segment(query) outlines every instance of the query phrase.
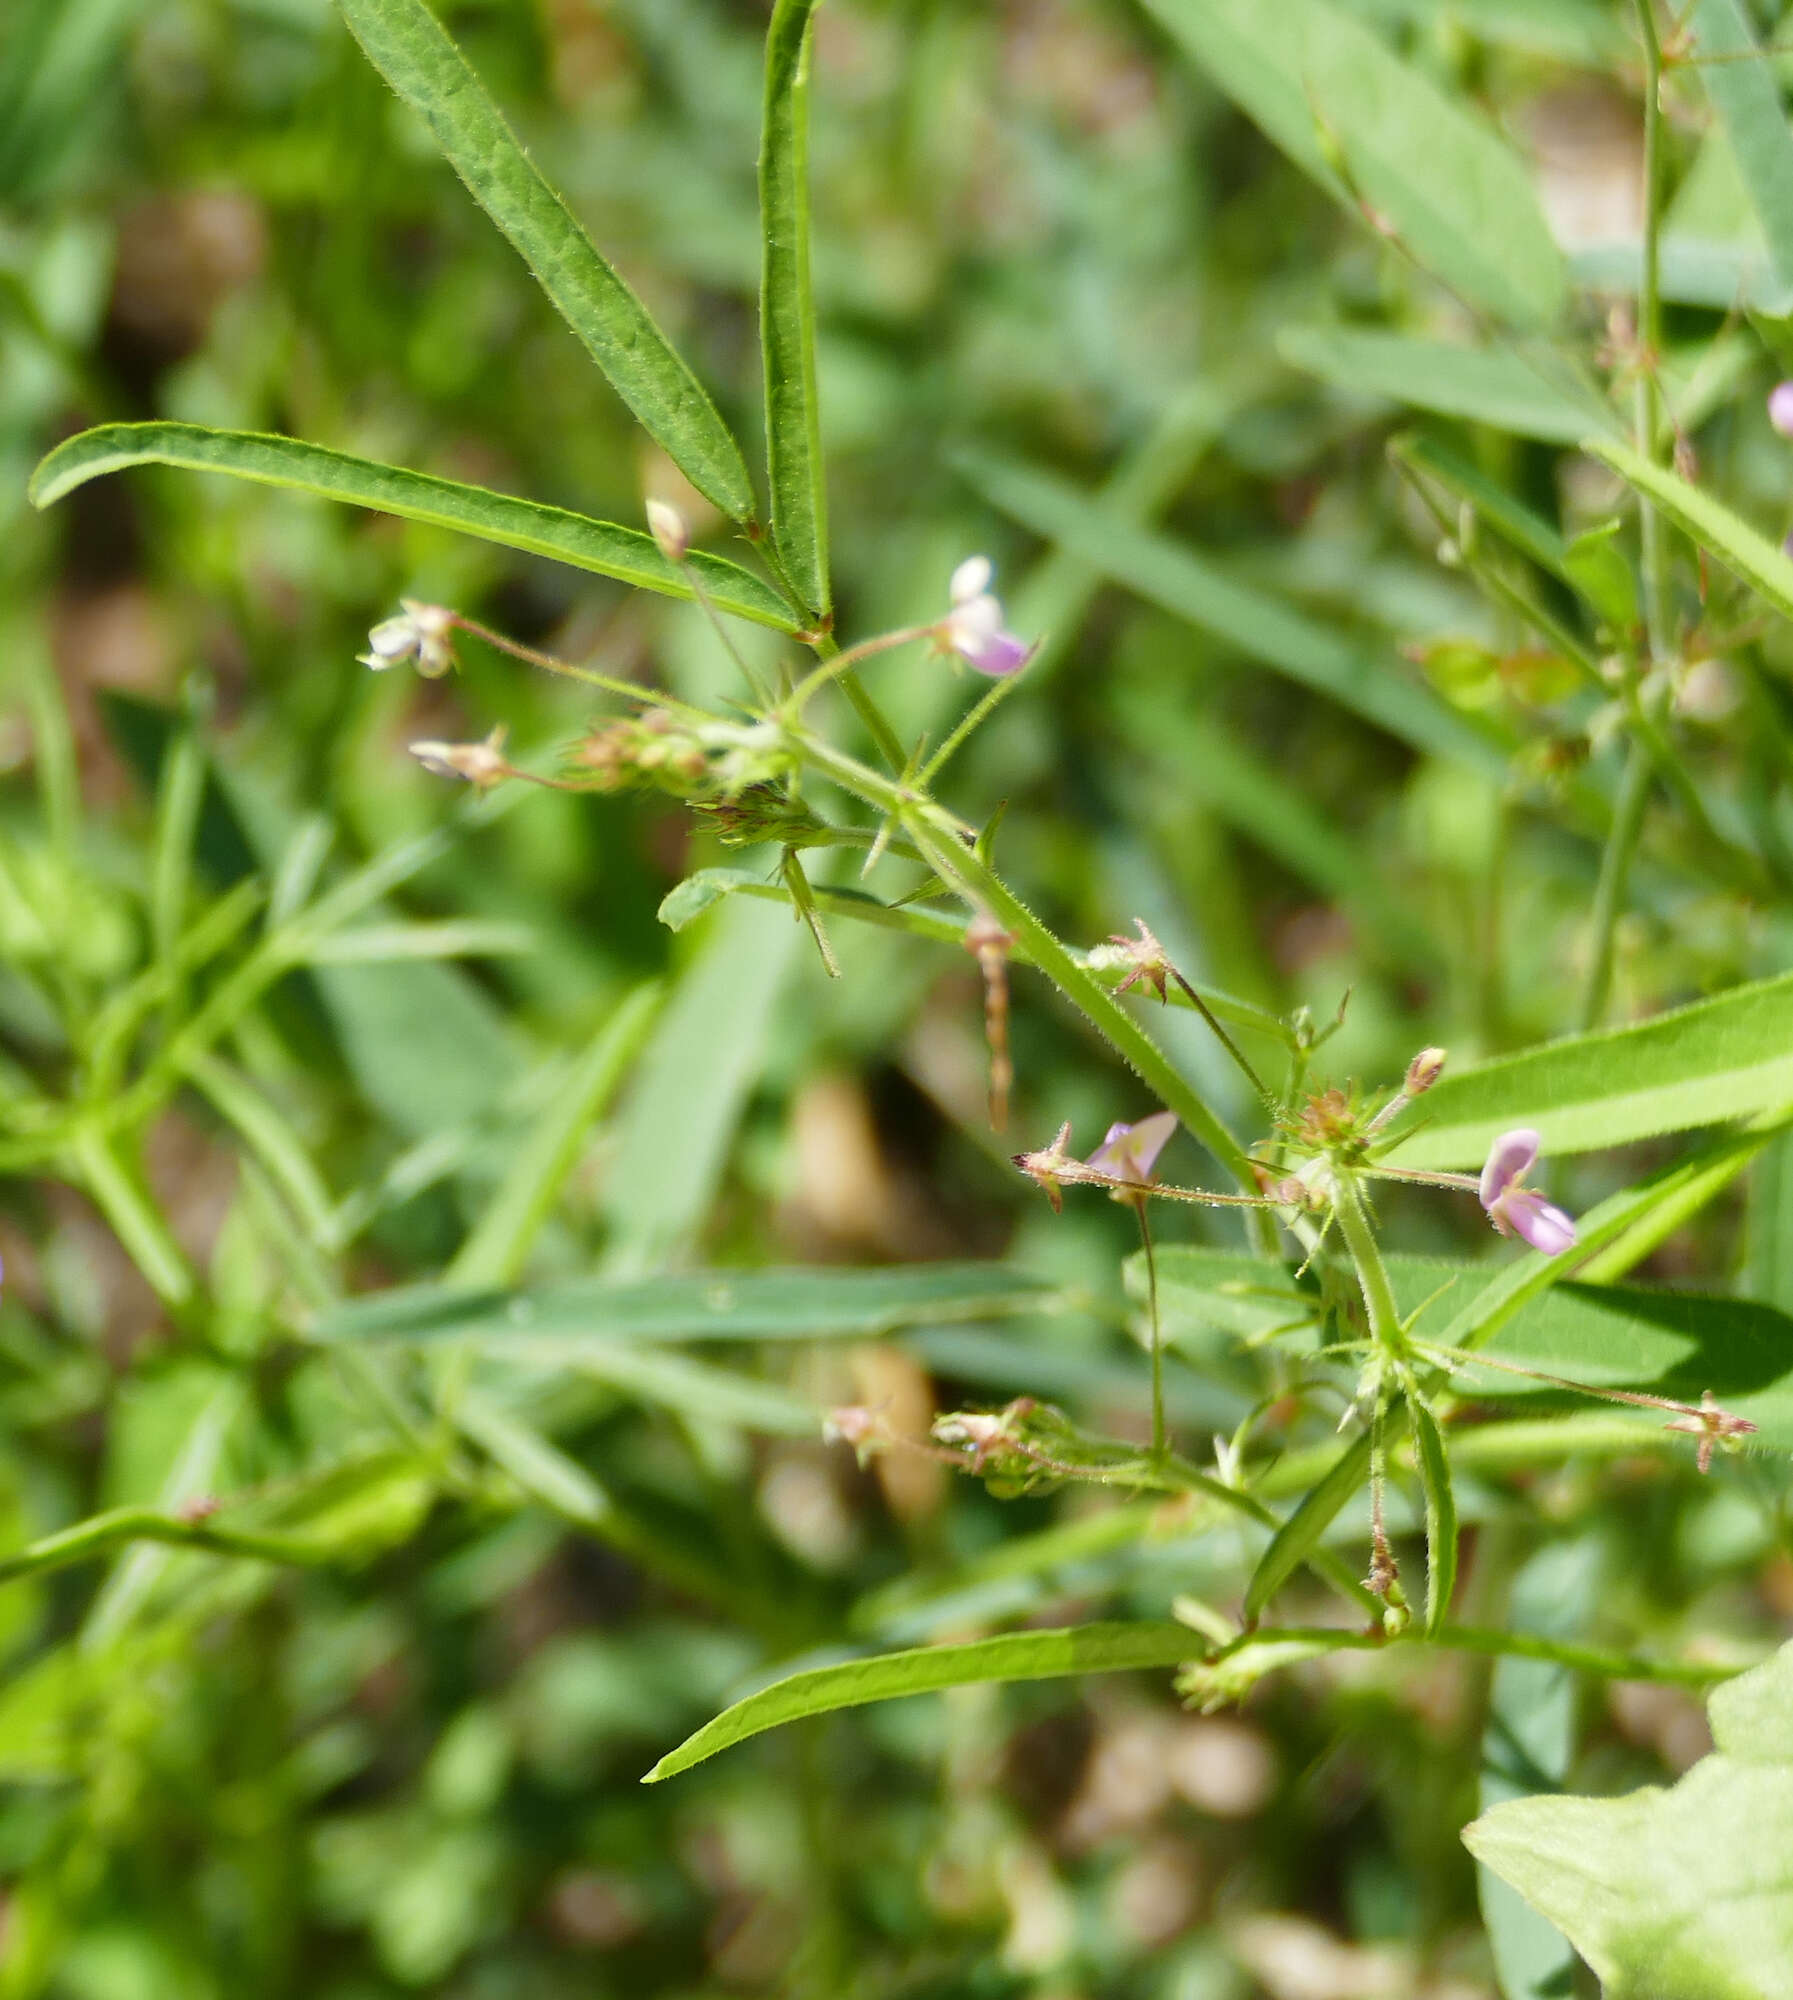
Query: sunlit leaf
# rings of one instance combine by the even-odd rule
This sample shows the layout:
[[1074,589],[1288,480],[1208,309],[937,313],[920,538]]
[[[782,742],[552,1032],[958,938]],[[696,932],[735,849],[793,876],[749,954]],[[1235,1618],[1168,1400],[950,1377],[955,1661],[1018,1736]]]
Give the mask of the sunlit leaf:
[[426,120],[446,159],[525,261],[548,297],[639,420],[698,489],[735,520],[748,520],[754,512],[752,488],[739,450],[709,397],[631,289],[597,251],[586,232],[529,157],[478,76],[422,0],[339,0],[343,16],[368,57],[394,90]]
[[[154,463],[214,472],[307,493],[462,532],[673,596],[691,597],[690,585],[666,560],[648,534],[481,488],[370,461],[290,438],[177,423],[110,424],[75,435],[50,452],[34,472],[29,491],[34,505],[46,507],[92,478],[133,466]],[[698,552],[690,558],[717,607],[753,621],[791,632],[797,621],[769,586],[730,561]]]
[[775,1682],[732,1706],[658,1761],[643,1781],[656,1782],[676,1775],[743,1740],[789,1721],[834,1710],[965,1685],[1172,1666],[1200,1651],[1200,1641],[1186,1627],[1166,1622],[1141,1621],[1014,1633],[967,1644],[923,1648],[811,1669]]

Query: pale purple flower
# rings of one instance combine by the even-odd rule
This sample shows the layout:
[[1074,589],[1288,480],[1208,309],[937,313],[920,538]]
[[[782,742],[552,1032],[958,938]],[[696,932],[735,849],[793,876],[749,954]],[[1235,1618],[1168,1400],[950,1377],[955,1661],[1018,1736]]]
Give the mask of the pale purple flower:
[[1131,1124],[1120,1122],[1111,1125],[1102,1144],[1087,1158],[1086,1166],[1132,1185],[1149,1186],[1157,1157],[1176,1129],[1177,1116],[1166,1109]]
[[954,572],[948,589],[952,608],[938,629],[940,643],[978,672],[994,678],[1006,677],[1025,664],[1032,650],[1025,641],[1004,629],[1002,605],[989,589],[994,569],[987,557],[973,556],[962,562]]
[[1784,437],[1793,438],[1793,380],[1786,380],[1777,384],[1768,397],[1767,406],[1769,419],[1773,428]]
[[1542,1141],[1538,1131],[1522,1127],[1495,1139],[1480,1178],[1479,1199],[1497,1230],[1504,1235],[1517,1235],[1542,1254],[1553,1257],[1573,1247],[1577,1239],[1575,1222],[1566,1213],[1524,1185],[1524,1177],[1536,1162]]
[[440,678],[455,664],[450,636],[456,621],[453,613],[444,607],[403,598],[401,614],[384,620],[370,631],[368,651],[359,656],[360,662],[379,672],[412,660],[423,677]]

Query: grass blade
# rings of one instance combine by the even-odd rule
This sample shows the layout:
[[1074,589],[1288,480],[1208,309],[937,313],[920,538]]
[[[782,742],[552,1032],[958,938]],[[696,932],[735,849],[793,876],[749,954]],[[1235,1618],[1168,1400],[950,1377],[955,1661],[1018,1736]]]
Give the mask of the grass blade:
[[806,606],[823,620],[831,613],[825,485],[820,427],[810,255],[810,196],[808,170],[808,107],[815,0],[778,0],[767,36],[764,113],[759,178],[763,250],[761,316],[772,537],[784,571]]
[[775,1682],[730,1707],[665,1756],[643,1778],[649,1784],[673,1777],[723,1750],[785,1722],[825,1712],[968,1684],[1042,1679],[1082,1674],[1174,1666],[1201,1651],[1201,1639],[1183,1626],[1168,1622],[1136,1622],[1019,1632],[968,1644],[926,1647],[804,1671]]
[[[646,534],[575,513],[271,434],[225,431],[190,424],[153,422],[102,426],[71,437],[46,456],[32,477],[29,496],[38,508],[47,507],[93,477],[150,462],[216,473],[303,492],[462,532],[687,600],[692,588]],[[789,609],[768,586],[737,564],[696,552],[688,560],[719,609],[787,632],[797,629]]]
[[551,301],[636,417],[698,489],[731,518],[745,523],[754,515],[753,493],[742,455],[708,395],[633,292],[595,248],[586,232],[529,157],[479,78],[422,0],[340,0],[341,12],[365,53],[396,93],[424,117],[449,163],[524,260]]
[[990,503],[1029,529],[1074,551],[1113,580],[1308,688],[1319,692],[1422,751],[1505,774],[1505,756],[1485,735],[1391,665],[1386,667],[1283,604],[1235,581],[1182,545],[1119,520],[1072,484],[1024,465],[982,454],[959,454],[959,469]]

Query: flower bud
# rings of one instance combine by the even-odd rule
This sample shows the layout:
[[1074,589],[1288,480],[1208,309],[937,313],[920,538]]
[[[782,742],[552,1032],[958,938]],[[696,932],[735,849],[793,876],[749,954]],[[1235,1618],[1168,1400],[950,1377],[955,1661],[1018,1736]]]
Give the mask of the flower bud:
[[1434,1047],[1422,1050],[1411,1060],[1403,1084],[1403,1094],[1410,1098],[1422,1095],[1436,1083],[1445,1065],[1446,1053],[1443,1049]]
[[651,533],[660,551],[669,563],[680,564],[688,552],[690,541],[688,526],[678,510],[665,502],[651,498],[646,501],[646,516]]
[[499,724],[486,739],[473,743],[456,743],[428,740],[411,743],[407,749],[433,775],[463,778],[483,791],[511,774],[511,769],[502,753],[506,730]]

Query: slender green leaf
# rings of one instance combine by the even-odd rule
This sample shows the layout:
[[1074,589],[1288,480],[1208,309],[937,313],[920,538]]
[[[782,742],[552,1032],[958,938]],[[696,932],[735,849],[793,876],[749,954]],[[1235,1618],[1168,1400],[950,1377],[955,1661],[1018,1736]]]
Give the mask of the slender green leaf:
[[994,1263],[954,1263],[877,1269],[712,1271],[634,1280],[582,1279],[515,1292],[437,1287],[382,1291],[321,1316],[308,1331],[316,1341],[490,1339],[494,1344],[525,1337],[633,1344],[699,1340],[869,1340],[921,1326],[969,1323],[1064,1310],[1076,1297],[1049,1280]]
[[1325,327],[1284,329],[1277,348],[1291,365],[1349,391],[1486,424],[1523,436],[1572,445],[1603,426],[1617,430],[1616,416],[1557,363],[1536,361],[1512,349],[1477,349],[1385,332]]
[[1636,582],[1630,564],[1615,541],[1619,523],[1613,520],[1579,534],[1566,548],[1564,562],[1569,579],[1605,621],[1625,631],[1639,621],[1640,613]]
[[[189,470],[218,472],[460,531],[672,596],[690,598],[690,584],[662,555],[648,534],[476,487],[351,456],[298,440],[267,434],[215,430],[193,424],[157,423],[107,425],[75,435],[49,453],[33,474],[29,497],[41,509],[96,476],[154,462]],[[735,563],[699,552],[689,559],[718,609],[788,632],[796,628],[791,612],[768,586]]]
[[1448,1619],[1455,1588],[1458,1563],[1458,1518],[1451,1471],[1439,1425],[1428,1407],[1410,1397],[1408,1405],[1416,1462],[1423,1492],[1427,1558],[1427,1590],[1424,1628],[1428,1637],[1435,1637]]
[[1403,1121],[1390,1161],[1403,1167],[1479,1167],[1495,1136],[1521,1126],[1539,1130],[1545,1153],[1576,1153],[1667,1133],[1723,1123],[1793,1101],[1793,975],[1751,984],[1631,1026],[1572,1037],[1446,1075]]
[[785,572],[808,608],[824,620],[831,612],[826,504],[810,264],[810,198],[808,160],[808,102],[812,64],[814,0],[777,0],[767,35],[764,110],[759,175],[763,251],[761,315],[772,533]]
[[634,294],[604,258],[519,142],[480,79],[422,0],[338,0],[345,19],[368,57],[396,93],[424,117],[446,159],[526,262],[547,296],[635,415],[697,488],[737,522],[752,518],[753,490],[740,451],[704,389]]
[[1332,1521],[1363,1486],[1367,1477],[1371,1452],[1370,1433],[1366,1430],[1344,1447],[1330,1467],[1276,1531],[1249,1580],[1244,1599],[1245,1618],[1256,1621],[1281,1585],[1315,1552]]
[[1793,559],[1719,502],[1672,471],[1656,465],[1628,447],[1603,439],[1584,440],[1584,450],[1603,460],[1674,521],[1692,539],[1763,596],[1782,616],[1793,617]]
[[992,504],[1038,534],[1073,548],[1108,577],[1279,672],[1350,709],[1414,747],[1491,772],[1506,770],[1506,757],[1496,744],[1397,667],[1369,657],[1301,614],[1237,582],[1181,545],[1118,521],[1076,486],[1028,467],[979,453],[960,453],[957,462],[967,478]]
[[306,943],[302,962],[313,965],[367,965],[401,961],[520,955],[536,949],[537,936],[528,926],[499,920],[454,919],[430,922],[393,922],[345,928]]
[[1172,1666],[1200,1651],[1200,1640],[1185,1627],[1173,1623],[1140,1621],[1014,1633],[968,1644],[928,1647],[806,1670],[771,1684],[730,1707],[661,1759],[643,1780],[652,1783],[673,1777],[725,1749],[783,1723],[819,1713],[958,1686]]
[[512,1415],[496,1399],[475,1389],[463,1392],[455,1403],[455,1423],[533,1500],[555,1514],[588,1531],[607,1535],[614,1524],[614,1507],[609,1495],[583,1467],[525,1422]]
[[634,988],[613,1012],[522,1142],[503,1180],[445,1274],[447,1284],[474,1287],[514,1282],[574,1163],[590,1125],[603,1112],[643,1041],[660,1003],[660,987],[651,983]]
[[1146,0],[1149,10],[1288,156],[1355,215],[1368,211],[1425,266],[1473,302],[1522,327],[1544,329],[1559,319],[1567,303],[1566,271],[1525,167],[1497,136],[1389,50],[1373,30],[1323,0],[1284,0],[1270,9],[1253,0]]
[[1528,1796],[1497,1805],[1463,1831],[1470,1851],[1561,1929],[1590,1964],[1608,2000],[1783,2000],[1793,1992],[1793,1665],[1793,1647],[1785,1647],[1766,1662],[1714,1691],[1708,1712],[1716,1748],[1667,1790],[1653,1785],[1615,1798]]
[[1793,134],[1789,130],[1777,75],[1758,46],[1741,0],[1694,0],[1691,13],[1700,56],[1699,76],[1728,137],[1752,209],[1761,228],[1775,276],[1783,285],[1793,285]]

